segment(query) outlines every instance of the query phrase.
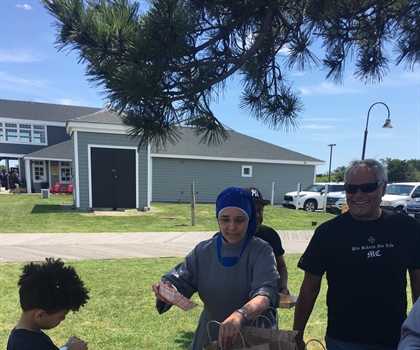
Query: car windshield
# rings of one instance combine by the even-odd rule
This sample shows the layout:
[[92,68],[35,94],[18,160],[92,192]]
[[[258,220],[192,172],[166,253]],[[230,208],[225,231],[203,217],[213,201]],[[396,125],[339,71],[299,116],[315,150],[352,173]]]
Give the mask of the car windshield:
[[318,184],[315,184],[311,185],[304,189],[303,191],[312,192],[320,192],[325,189],[323,188],[326,186]]
[[413,185],[394,185],[392,184],[387,186],[385,194],[392,195],[399,195],[406,196],[410,195],[414,187]]

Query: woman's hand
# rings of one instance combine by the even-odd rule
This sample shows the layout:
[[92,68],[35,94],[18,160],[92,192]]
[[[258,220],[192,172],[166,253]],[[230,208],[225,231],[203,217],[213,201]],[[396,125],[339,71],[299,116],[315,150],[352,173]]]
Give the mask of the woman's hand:
[[236,341],[241,324],[243,319],[243,315],[235,311],[235,312],[230,315],[227,319],[220,324],[219,336],[218,341],[218,346],[222,349],[226,349],[231,346]]
[[172,304],[172,303],[164,298],[160,295],[159,290],[160,283],[164,283],[167,286],[171,288],[173,288],[172,283],[168,281],[164,281],[166,282],[160,282],[153,285],[152,288],[155,294],[156,298],[168,304]]

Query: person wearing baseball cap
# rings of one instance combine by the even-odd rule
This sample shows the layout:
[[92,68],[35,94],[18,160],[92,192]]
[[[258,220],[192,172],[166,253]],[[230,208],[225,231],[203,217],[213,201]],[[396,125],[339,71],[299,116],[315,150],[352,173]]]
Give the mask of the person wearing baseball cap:
[[255,187],[245,187],[244,190],[250,194],[253,199],[256,211],[256,231],[255,236],[260,238],[268,243],[272,248],[276,258],[277,265],[277,269],[280,276],[280,280],[278,282],[279,293],[290,295],[289,291],[287,287],[288,277],[288,273],[284,257],[285,250],[283,249],[281,240],[277,232],[273,228],[263,225],[263,217],[264,207],[271,202],[264,198],[260,191]]

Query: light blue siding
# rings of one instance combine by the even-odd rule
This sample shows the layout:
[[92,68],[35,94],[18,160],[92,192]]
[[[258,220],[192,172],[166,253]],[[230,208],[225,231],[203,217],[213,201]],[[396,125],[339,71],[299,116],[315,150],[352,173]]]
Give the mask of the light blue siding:
[[[240,187],[253,186],[257,187],[267,199],[271,200],[272,185],[275,181],[274,204],[281,204],[285,193],[295,189],[298,182],[311,184],[314,177],[314,166],[305,166],[274,164],[269,164],[246,162],[180,159],[153,157],[153,171],[152,182],[153,202],[190,202],[190,184],[194,182],[196,203],[214,203],[219,193],[224,189],[230,186],[236,186]],[[252,166],[252,177],[242,177],[242,168],[244,166]]]

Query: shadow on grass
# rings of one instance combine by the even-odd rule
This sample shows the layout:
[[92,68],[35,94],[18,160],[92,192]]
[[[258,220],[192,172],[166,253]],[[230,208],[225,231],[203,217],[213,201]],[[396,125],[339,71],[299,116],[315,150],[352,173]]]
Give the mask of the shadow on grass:
[[62,213],[63,211],[63,206],[61,205],[34,205],[33,210],[32,208],[31,214],[35,214],[54,213]]
[[178,333],[178,337],[173,341],[177,344],[182,348],[184,349],[188,349],[188,348],[191,343],[193,336],[194,333],[189,331],[189,332],[182,331]]

